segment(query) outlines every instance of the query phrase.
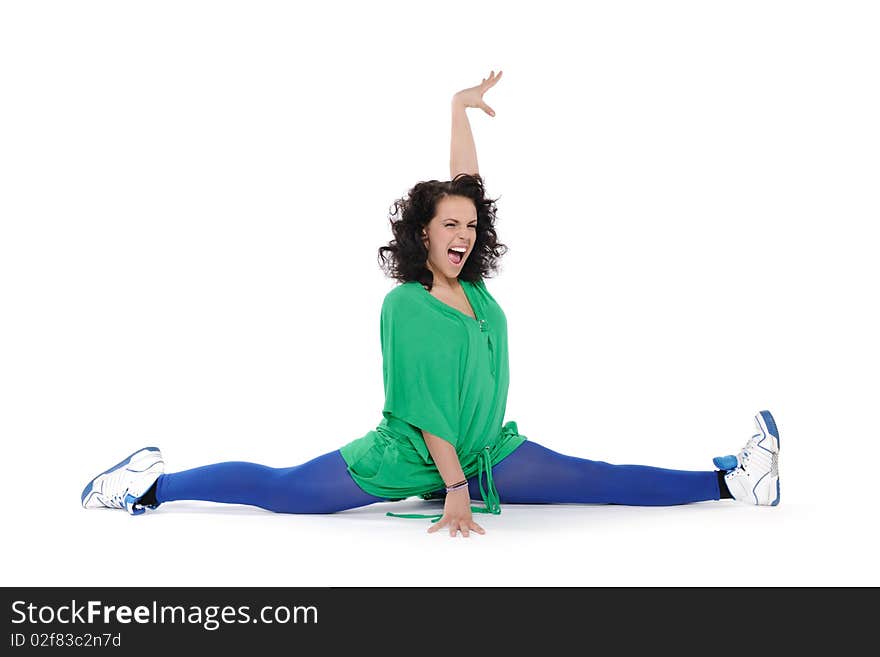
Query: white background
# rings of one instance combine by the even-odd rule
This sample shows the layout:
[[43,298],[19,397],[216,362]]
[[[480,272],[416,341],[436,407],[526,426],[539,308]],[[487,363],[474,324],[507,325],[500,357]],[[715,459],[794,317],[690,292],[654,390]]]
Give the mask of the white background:
[[[880,327],[877,308],[880,139],[878,9],[871,2],[370,2],[5,2],[0,9],[0,407],[4,585],[880,585],[876,541]],[[87,480],[143,445],[161,446],[169,472],[230,459],[290,467],[361,437],[382,419],[379,305],[394,284],[377,266],[376,251],[391,238],[387,209],[418,180],[449,178],[450,96],[494,71],[505,73],[485,99],[498,115],[468,110],[487,191],[498,200],[498,238],[511,249],[488,287],[508,315],[511,379],[507,415],[528,438],[563,453],[599,460],[695,470],[712,469],[711,456],[738,451],[753,432],[753,414],[771,409],[781,430],[781,505],[773,509],[725,501],[661,508],[594,505],[504,506],[501,516],[475,516],[488,532],[465,539],[427,533],[428,521],[385,517],[386,510],[424,512],[440,508],[415,498],[323,516],[273,514],[254,507],[176,501],[141,517],[79,508],[79,494]]]

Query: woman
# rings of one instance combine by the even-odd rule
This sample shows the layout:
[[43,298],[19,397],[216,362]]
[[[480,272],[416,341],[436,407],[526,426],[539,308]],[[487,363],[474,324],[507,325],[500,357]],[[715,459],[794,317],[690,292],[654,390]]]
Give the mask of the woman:
[[[159,448],[145,447],[93,479],[82,492],[81,501],[85,508],[123,508],[133,515],[174,500],[198,500],[252,505],[280,513],[330,513],[383,501],[445,497],[442,515],[408,514],[401,517],[434,518],[429,533],[447,527],[451,536],[486,531],[473,520],[473,512],[500,514],[500,503],[595,503],[641,505],[671,505],[731,498],[752,504],[775,505],[779,502],[779,432],[769,410],[755,414],[756,432],[737,456],[715,457],[716,471],[682,471],[635,465],[616,465],[560,454],[525,438],[512,420],[503,425],[509,380],[506,317],[484,284],[484,276],[497,268],[497,259],[508,250],[498,241],[494,227],[496,205],[485,195],[466,109],[475,107],[495,116],[482,97],[502,76],[493,72],[478,85],[457,92],[452,99],[451,181],[421,181],[393,205],[391,224],[394,240],[378,251],[385,272],[402,283],[384,297],[380,324],[385,392],[383,419],[376,429],[332,452],[291,468],[273,468],[246,462],[226,462],[166,475]],[[482,499],[485,506],[471,506],[470,499]]]

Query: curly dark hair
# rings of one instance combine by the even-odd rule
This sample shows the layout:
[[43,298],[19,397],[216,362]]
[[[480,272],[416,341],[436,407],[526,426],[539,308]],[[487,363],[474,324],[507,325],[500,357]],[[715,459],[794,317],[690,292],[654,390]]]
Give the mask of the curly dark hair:
[[508,247],[498,241],[494,225],[496,217],[496,199],[486,198],[482,177],[477,174],[461,173],[450,181],[429,180],[418,183],[409,190],[407,196],[396,200],[390,209],[389,220],[394,238],[388,245],[379,248],[378,255],[380,265],[387,275],[401,282],[418,281],[430,290],[433,285],[433,275],[426,265],[428,252],[421,238],[421,231],[435,215],[438,201],[447,196],[460,196],[469,198],[474,202],[477,213],[476,239],[470,254],[459,275],[459,279],[474,282],[489,273],[498,270],[498,259],[508,251]]

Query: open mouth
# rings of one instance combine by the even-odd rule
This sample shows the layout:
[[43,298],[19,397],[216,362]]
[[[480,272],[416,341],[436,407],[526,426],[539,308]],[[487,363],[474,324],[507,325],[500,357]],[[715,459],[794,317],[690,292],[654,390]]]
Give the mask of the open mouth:
[[450,261],[453,265],[457,266],[461,264],[464,258],[465,250],[463,249],[449,249],[447,254]]

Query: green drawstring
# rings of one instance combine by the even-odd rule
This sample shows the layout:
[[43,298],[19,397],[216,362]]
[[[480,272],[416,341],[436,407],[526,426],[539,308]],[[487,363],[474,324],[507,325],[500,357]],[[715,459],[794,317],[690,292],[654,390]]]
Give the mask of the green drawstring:
[[[472,512],[485,513],[489,513],[497,515],[501,513],[500,499],[494,484],[492,473],[492,465],[488,446],[478,456],[480,463],[479,480],[481,496],[486,507],[471,507]],[[488,490],[484,490],[483,485],[483,472],[486,476]]]
[[[501,513],[500,499],[494,484],[492,476],[492,466],[490,452],[488,445],[478,453],[479,468],[478,473],[481,494],[485,507],[479,507],[471,506],[471,512],[476,513],[489,513],[497,515]],[[401,518],[432,519],[432,523],[437,522],[442,518],[442,514],[437,515],[423,514],[398,514],[387,511],[386,515]],[[483,473],[486,477],[488,490],[483,487]]]

